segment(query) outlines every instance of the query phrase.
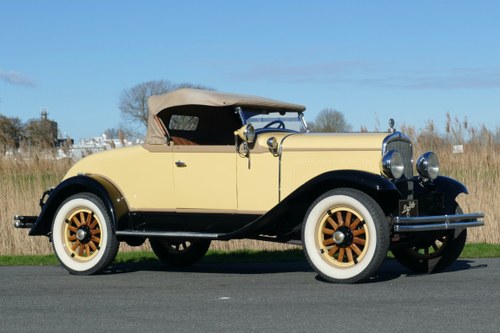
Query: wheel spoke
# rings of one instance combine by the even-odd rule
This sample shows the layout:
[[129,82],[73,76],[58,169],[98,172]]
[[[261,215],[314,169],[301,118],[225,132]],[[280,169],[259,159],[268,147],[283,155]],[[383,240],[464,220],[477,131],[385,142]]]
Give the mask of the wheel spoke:
[[90,247],[92,250],[92,251],[96,251],[97,249],[97,248],[93,241],[91,241],[88,243]]
[[84,249],[84,245],[80,243],[79,248],[79,256],[83,256]]
[[75,235],[71,236],[68,236],[68,240],[72,242],[78,239],[76,237]]
[[335,245],[329,250],[328,254],[329,256],[333,256],[338,250],[339,249],[337,245]]
[[357,216],[355,220],[355,221],[349,226],[351,230],[353,230],[354,231],[357,227],[361,221]]
[[81,225],[81,224],[77,217],[75,216],[73,216],[72,221],[77,225],[75,226],[80,227]]
[[338,258],[337,260],[340,262],[343,262],[343,258],[344,256],[345,250],[344,248],[340,248]]
[[350,246],[353,251],[359,256],[360,256],[362,252],[356,244],[351,244],[351,246]]
[[76,227],[70,226],[69,225],[68,229],[73,232],[76,233],[78,229]]
[[85,215],[83,211],[82,210],[79,214],[79,218],[80,216],[79,220],[81,224],[81,225],[85,225],[86,219],[85,220]]
[[90,227],[90,225],[92,218],[92,214],[90,213],[87,214],[86,222],[85,224]]
[[360,238],[358,237],[354,237],[353,242],[354,243],[361,245],[365,245],[366,242],[365,239]]
[[97,236],[92,236],[91,240],[95,243],[98,244],[100,243],[100,238],[96,237]]
[[324,227],[323,226],[322,232],[327,235],[332,235],[334,234],[334,230]]
[[349,246],[347,249],[346,247],[347,259],[348,257],[348,262],[354,262],[354,260],[351,248]]
[[350,227],[351,222],[352,218],[352,213],[348,211],[346,217],[345,222],[345,226]]
[[89,232],[93,235],[96,235],[101,233],[102,232],[98,229],[94,229],[96,230],[92,230]]
[[80,241],[78,239],[73,245],[71,248],[72,251],[75,251],[78,246],[80,245]]
[[328,246],[334,244],[334,240],[333,238],[330,238],[323,240],[323,244],[324,246]]
[[89,226],[90,229],[94,229],[98,223],[97,219],[94,218],[93,222]]
[[339,210],[336,214],[337,219],[338,223],[339,227],[340,226],[344,225],[344,221],[343,218],[341,210],[340,212]]
[[87,256],[90,256],[90,249],[88,244],[89,243],[85,244],[85,251],[87,254]]
[[338,229],[339,225],[335,222],[331,216],[330,215],[327,219],[327,222],[332,226],[333,230],[334,230]]
[[365,230],[363,229],[357,229],[353,231],[353,235],[355,236],[359,236],[360,235],[365,234]]

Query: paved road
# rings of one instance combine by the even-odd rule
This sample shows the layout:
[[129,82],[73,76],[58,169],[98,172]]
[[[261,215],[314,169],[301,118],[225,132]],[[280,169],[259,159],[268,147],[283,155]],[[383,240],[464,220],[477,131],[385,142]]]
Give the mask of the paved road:
[[378,277],[368,283],[353,285],[338,285],[321,282],[305,262],[261,264],[201,264],[186,271],[169,271],[159,264],[132,264],[113,267],[109,274],[87,277],[72,276],[60,267],[0,267],[0,332],[100,332],[104,331],[143,332],[331,332],[500,332],[500,259],[459,260],[447,272],[430,275],[413,275],[391,259],[385,262]]

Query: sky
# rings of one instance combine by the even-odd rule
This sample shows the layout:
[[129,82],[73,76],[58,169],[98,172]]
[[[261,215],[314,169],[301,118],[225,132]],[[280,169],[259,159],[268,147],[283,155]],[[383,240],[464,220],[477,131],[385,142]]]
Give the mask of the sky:
[[99,136],[107,129],[130,126],[120,114],[118,103],[122,91],[149,80],[167,80],[177,84],[186,82],[210,87],[219,91],[255,95],[306,105],[306,119],[313,120],[323,108],[333,108],[343,113],[347,122],[357,131],[362,125],[371,130],[387,128],[388,119],[420,129],[431,119],[438,130],[444,131],[447,113],[462,122],[466,116],[470,125],[484,125],[493,130],[500,126],[500,1],[425,1],[297,1],[291,0],[213,1],[114,1],[0,0],[0,114],[26,121],[40,116],[41,109],[48,108],[49,118],[58,122],[61,134],[76,139]]

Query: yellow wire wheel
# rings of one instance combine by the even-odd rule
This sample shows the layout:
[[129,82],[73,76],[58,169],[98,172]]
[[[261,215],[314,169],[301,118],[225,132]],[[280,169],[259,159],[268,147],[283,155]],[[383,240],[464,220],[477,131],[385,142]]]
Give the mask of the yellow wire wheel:
[[53,220],[51,237],[55,254],[61,263],[70,273],[74,274],[85,275],[97,273],[109,266],[116,255],[118,248],[119,242],[114,234],[110,216],[108,211],[100,198],[93,194],[84,192],[73,195],[62,202],[57,211]]
[[323,279],[331,282],[352,283],[360,281],[374,275],[381,265],[389,249],[389,228],[386,217],[378,203],[368,195],[358,190],[347,188],[341,188],[326,192],[312,203],[304,219],[302,227],[302,240],[306,257],[311,265]]

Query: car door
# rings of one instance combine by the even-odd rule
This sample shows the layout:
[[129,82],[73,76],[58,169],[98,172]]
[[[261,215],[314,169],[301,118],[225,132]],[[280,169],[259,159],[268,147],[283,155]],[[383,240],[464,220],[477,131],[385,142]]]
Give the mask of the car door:
[[237,209],[236,176],[236,154],[234,146],[182,145],[174,145],[173,153],[175,198],[177,209],[198,211],[199,210],[225,211],[229,210],[233,211]]

